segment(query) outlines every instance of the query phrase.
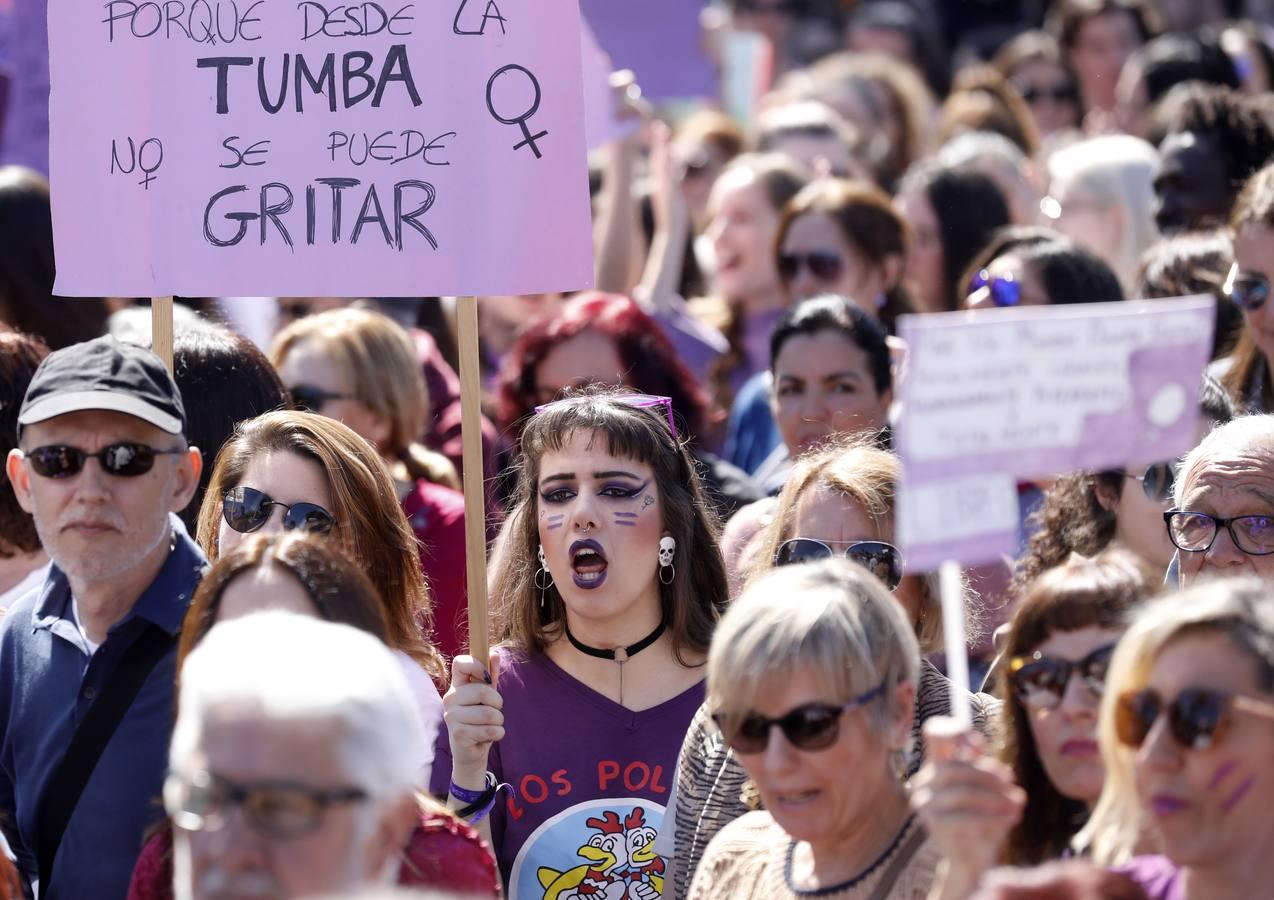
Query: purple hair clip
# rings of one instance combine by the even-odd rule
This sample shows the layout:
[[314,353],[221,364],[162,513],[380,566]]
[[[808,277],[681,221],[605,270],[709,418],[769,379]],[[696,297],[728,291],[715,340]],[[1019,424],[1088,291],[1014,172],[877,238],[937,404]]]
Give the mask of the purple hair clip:
[[[652,409],[656,407],[663,407],[665,417],[671,433],[675,439],[679,436],[674,419],[672,401],[670,397],[644,394],[625,394],[605,397],[633,407],[644,409]],[[582,397],[569,397],[535,407],[533,412],[538,415],[546,410],[555,408],[561,405],[578,402]]]

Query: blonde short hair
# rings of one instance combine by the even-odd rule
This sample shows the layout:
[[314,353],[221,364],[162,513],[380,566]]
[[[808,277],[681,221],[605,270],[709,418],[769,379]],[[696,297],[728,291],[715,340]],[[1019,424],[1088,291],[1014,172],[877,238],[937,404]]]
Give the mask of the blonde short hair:
[[801,667],[811,668],[830,702],[846,702],[883,684],[886,688],[882,704],[871,704],[869,720],[880,736],[897,708],[894,687],[902,683],[918,685],[920,650],[904,611],[879,580],[847,560],[836,559],[775,569],[751,583],[724,615],[713,638],[707,664],[708,707],[724,716],[729,728],[738,725],[764,689],[782,683]]
[[1184,592],[1168,594],[1147,606],[1118,644],[1109,668],[1099,718],[1099,739],[1106,772],[1102,794],[1087,825],[1076,838],[1076,846],[1090,848],[1098,864],[1113,866],[1129,859],[1147,824],[1136,788],[1133,766],[1136,751],[1117,741],[1115,723],[1118,696],[1144,686],[1157,657],[1171,641],[1188,634],[1215,633],[1225,636],[1257,667],[1259,689],[1274,694],[1274,606],[1270,599],[1270,584],[1256,577],[1247,577],[1207,581]]
[[[780,545],[795,536],[796,511],[801,499],[809,493],[822,490],[842,496],[862,509],[873,521],[887,542],[894,543],[894,509],[897,487],[902,475],[901,461],[894,453],[880,448],[874,441],[859,437],[836,443],[803,457],[793,468],[779,496],[773,519],[764,534],[762,547],[755,560],[749,579],[754,579],[773,569]],[[915,634],[926,653],[941,651],[943,637],[942,612],[935,578],[925,575],[922,579],[921,618]]]

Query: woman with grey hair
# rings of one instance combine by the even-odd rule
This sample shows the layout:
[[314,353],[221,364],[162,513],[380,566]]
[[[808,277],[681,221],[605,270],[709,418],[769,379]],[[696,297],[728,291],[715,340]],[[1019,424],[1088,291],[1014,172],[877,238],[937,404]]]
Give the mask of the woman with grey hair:
[[[932,577],[902,574],[902,558],[894,543],[894,499],[902,468],[898,457],[867,442],[829,447],[803,458],[793,469],[750,563],[752,580],[763,579],[770,570],[841,555],[864,566],[884,583],[911,626],[923,653],[939,652],[942,645],[941,611]],[[665,886],[665,895],[682,899],[710,839],[729,823],[747,813],[754,797],[745,796],[746,768],[711,722],[711,704],[703,705],[693,719],[679,756],[676,779],[668,805],[674,811],[671,828],[663,827],[657,847],[672,858],[671,891]],[[929,662],[921,661],[912,727],[916,752],[908,760],[907,775],[914,774],[922,762],[920,738],[922,723],[931,716],[949,713],[953,685]],[[991,696],[966,693],[976,728],[987,737],[996,702]],[[785,601],[793,610],[805,601],[802,596],[788,592]]]
[[777,569],[753,583],[722,618],[708,657],[708,702],[714,721],[742,764],[765,807],[728,824],[710,843],[690,888],[691,900],[764,898],[782,900],[810,894],[886,898],[921,898],[930,887],[939,857],[909,809],[905,781],[920,663],[919,646],[905,612],[875,577],[843,559]]
[[[1270,761],[1274,756],[1274,613],[1267,580],[1245,577],[1204,583],[1181,594],[1164,597],[1145,609],[1121,640],[1111,661],[1099,719],[1099,739],[1107,773],[1100,799],[1078,841],[1090,847],[1097,862],[1122,866],[1152,896],[1188,900],[1256,896],[1260,886],[1274,884],[1274,817],[1274,779],[1270,778]],[[1147,844],[1163,855],[1128,857]]]

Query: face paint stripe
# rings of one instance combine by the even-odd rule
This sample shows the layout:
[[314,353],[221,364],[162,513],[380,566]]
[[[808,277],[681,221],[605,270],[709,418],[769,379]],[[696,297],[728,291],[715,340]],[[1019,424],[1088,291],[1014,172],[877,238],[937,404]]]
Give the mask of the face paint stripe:
[[1251,775],[1222,803],[1222,810],[1228,813],[1236,806],[1249,791],[1255,783],[1256,775]]
[[1226,777],[1237,767],[1238,763],[1236,760],[1231,760],[1221,764],[1216,771],[1208,786],[1208,790],[1215,790]]

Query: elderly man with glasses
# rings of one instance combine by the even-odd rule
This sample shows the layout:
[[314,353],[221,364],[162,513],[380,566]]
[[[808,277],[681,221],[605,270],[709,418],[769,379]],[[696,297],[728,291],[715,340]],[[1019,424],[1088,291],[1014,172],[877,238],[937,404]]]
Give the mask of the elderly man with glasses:
[[183,665],[177,720],[170,750],[170,773],[164,787],[164,805],[174,824],[174,887],[177,900],[213,900],[230,897],[300,898],[329,893],[339,895],[393,882],[400,854],[419,816],[415,786],[426,737],[406,681],[392,653],[372,636],[351,627],[273,610],[216,625]]
[[1179,552],[1181,585],[1190,585],[1203,576],[1251,574],[1274,580],[1274,416],[1256,415],[1239,418],[1211,432],[1186,458],[1176,485],[1175,508],[1164,514],[1170,539]]
[[164,747],[171,727],[176,636],[206,561],[175,515],[191,501],[199,481],[201,456],[184,438],[185,415],[178,389],[159,358],[146,349],[102,338],[61,349],[45,358],[33,376],[18,415],[18,447],[8,454],[5,471],[20,505],[33,516],[37,534],[53,564],[44,583],[16,603],[0,625],[0,821],[26,879],[39,882],[40,898],[124,898],[145,830],[159,817],[158,801],[164,773]]

